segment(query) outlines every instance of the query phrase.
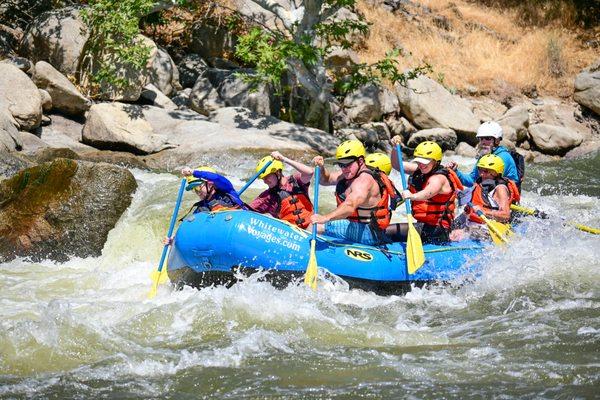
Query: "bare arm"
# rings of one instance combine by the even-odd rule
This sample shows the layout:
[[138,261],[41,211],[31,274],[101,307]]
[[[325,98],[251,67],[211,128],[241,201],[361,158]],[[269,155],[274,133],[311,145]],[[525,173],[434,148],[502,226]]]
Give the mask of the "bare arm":
[[508,189],[505,185],[499,185],[496,189],[493,196],[498,205],[499,210],[484,210],[485,214],[489,217],[501,222],[508,222],[511,214],[510,209],[510,197]]
[[275,151],[270,154],[276,160],[281,161],[291,166],[295,169],[301,174],[300,179],[302,183],[307,183],[311,180],[314,173],[314,169],[313,168],[302,163],[288,158],[288,157],[283,156],[279,151]]
[[324,164],[324,160],[322,156],[317,156],[313,158],[313,163],[321,168],[320,184],[324,186],[331,186],[336,185],[340,175],[341,175],[341,171],[339,171],[332,173],[325,169]]
[[443,186],[445,182],[446,178],[440,175],[434,175],[427,181],[427,185],[420,191],[415,193],[411,193],[410,191],[406,190],[402,192],[402,197],[405,199],[409,199],[415,201],[422,201],[427,200],[431,198],[437,194],[442,192]]
[[352,190],[348,195],[343,203],[342,203],[333,211],[325,215],[314,214],[311,218],[311,222],[316,223],[324,223],[333,220],[345,219],[356,211],[358,207],[366,202],[369,196],[369,193],[372,177],[364,175],[358,177],[351,185]]
[[[418,168],[418,167],[417,163],[403,161],[403,165],[405,173],[410,175],[411,174],[415,172]],[[392,167],[397,170],[400,171],[399,163],[398,162],[398,158],[395,146],[393,146],[391,157]]]

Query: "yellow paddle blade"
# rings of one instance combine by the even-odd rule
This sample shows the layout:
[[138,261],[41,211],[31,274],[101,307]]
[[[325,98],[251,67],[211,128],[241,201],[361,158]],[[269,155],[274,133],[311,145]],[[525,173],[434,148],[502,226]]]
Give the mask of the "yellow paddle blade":
[[314,290],[316,290],[317,286],[317,275],[318,273],[316,255],[316,245],[315,240],[311,240],[311,243],[309,260],[304,279],[305,284],[306,284]]
[[508,242],[508,240],[513,234],[509,224],[500,223],[500,222],[489,219],[483,215],[480,215],[488,227],[492,239],[495,244],[503,244]]
[[407,240],[406,251],[408,270],[408,274],[414,274],[424,263],[425,259],[424,252],[421,239],[419,234],[413,224],[412,215],[408,214],[408,235]]
[[158,270],[154,271],[151,273],[152,285],[150,292],[148,294],[148,298],[151,299],[155,297],[156,295],[159,284],[164,283],[168,280],[168,275],[166,272],[166,268],[164,268],[159,272]]
[[519,205],[514,204],[510,204],[510,209],[516,211],[526,214],[530,215],[534,215],[536,210],[524,207]]

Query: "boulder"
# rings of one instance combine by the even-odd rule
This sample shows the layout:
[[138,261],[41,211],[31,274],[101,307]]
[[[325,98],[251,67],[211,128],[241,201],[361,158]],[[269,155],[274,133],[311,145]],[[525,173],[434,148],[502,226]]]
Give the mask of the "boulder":
[[428,141],[433,141],[439,144],[442,150],[455,150],[457,143],[457,135],[453,130],[444,128],[433,128],[431,129],[424,129],[412,134],[407,142],[407,146],[411,148],[416,148],[421,142]]
[[408,139],[409,135],[417,131],[417,130],[406,118],[402,117],[393,114],[387,116],[384,120],[388,127],[390,131],[391,136],[401,136],[405,139]]
[[13,152],[8,152],[0,148],[0,180],[11,177],[19,171],[23,169],[31,167],[35,165],[35,163],[21,153]]
[[46,259],[65,261],[71,256],[87,257],[100,255],[108,234],[130,203],[137,184],[134,177],[128,170],[115,166],[101,163],[97,164],[87,162],[64,159],[57,159],[52,162],[26,169],[9,179],[0,182],[0,261],[5,262],[17,256],[28,257],[35,260]]
[[154,130],[152,126],[144,116],[144,110],[151,109],[155,110],[163,110],[155,107],[147,107],[130,104],[116,103],[101,103],[93,105],[89,111],[82,135],[83,142],[97,148],[111,150],[123,150],[132,152],[136,154],[150,154],[171,147],[167,142],[167,135],[162,134],[170,131]]
[[480,122],[489,121],[495,121],[501,117],[507,111],[507,107],[499,102],[492,99],[486,98],[481,98],[479,99],[472,99],[471,103],[473,107],[473,112],[475,116]]
[[584,123],[580,108],[576,103],[570,102],[565,102],[558,99],[550,98],[543,98],[541,104],[532,106],[529,123],[532,124],[537,124],[541,123],[549,125],[564,127],[581,135],[584,140],[590,140],[592,135],[590,127]]
[[478,158],[478,153],[475,147],[472,146],[465,142],[460,142],[456,147],[454,150],[456,154],[464,157],[473,158]]
[[52,101],[52,107],[57,110],[69,115],[82,115],[91,107],[91,102],[81,94],[74,84],[58,71],[45,61],[40,61],[35,64],[34,71],[32,78],[37,87],[45,90],[50,94]]
[[10,64],[0,63],[0,108],[7,108],[22,130],[32,130],[36,128],[40,125],[42,117],[42,99],[38,89],[28,76],[16,67]]
[[501,126],[503,130],[503,139],[507,140],[513,143],[523,142],[527,137],[527,128],[529,125],[529,111],[527,105],[518,105],[507,110],[501,117],[496,120]]
[[208,78],[203,74],[198,78],[189,95],[189,107],[193,110],[205,116],[209,116],[211,112],[215,111],[220,108],[226,107],[225,101],[221,98],[219,94]]
[[191,41],[189,45],[190,51],[197,54],[204,59],[208,59],[213,57],[217,57],[221,58],[234,53],[237,39],[229,28],[213,26],[202,22],[196,24],[193,28]]
[[17,127],[16,128],[17,123],[16,122],[10,113],[7,108],[2,107],[2,104],[0,104],[0,150],[9,151],[20,150],[22,146]]
[[174,62],[166,50],[158,46],[153,46],[150,56],[151,63],[149,70],[149,83],[152,84],[161,91],[164,95],[169,96],[181,88],[179,81],[179,73]]
[[574,90],[573,98],[576,102],[593,111],[596,115],[600,115],[600,59],[594,63],[594,64],[577,75],[574,84]]
[[564,157],[566,159],[574,159],[588,157],[594,155],[600,151],[600,141],[591,141],[582,144],[566,153]]
[[364,85],[347,95],[344,100],[344,105],[345,111],[351,122],[358,124],[362,124],[373,121],[377,121],[381,119],[382,115],[392,113],[398,110],[399,106],[397,96],[387,89],[373,83]]
[[577,132],[564,127],[545,124],[534,124],[529,127],[529,133],[536,147],[543,153],[549,155],[563,155],[573,148],[582,143],[583,137]]
[[158,107],[168,110],[176,110],[178,106],[153,84],[147,84],[143,89],[140,96],[140,100],[143,100],[144,103]]
[[460,141],[465,141],[476,144],[475,134],[480,124],[468,105],[463,99],[453,95],[440,84],[425,76],[420,76],[408,81],[406,87],[396,83],[396,90],[402,111],[413,124],[421,129],[438,128],[444,128],[451,129],[456,132]]
[[20,53],[34,62],[46,61],[63,74],[68,75],[76,74],[83,48],[89,36],[89,32],[81,17],[78,9],[72,8],[64,8],[44,13],[37,17],[31,24],[20,47]]
[[206,62],[197,54],[193,53],[189,54],[186,54],[177,65],[180,79],[180,83],[183,88],[192,88],[196,82],[199,76],[203,74],[203,72],[209,68]]
[[42,101],[42,107],[43,113],[49,113],[52,109],[52,99],[50,95],[47,91],[43,89],[39,89],[40,94]]
[[[275,97],[272,90],[269,85],[262,83],[254,87],[250,83],[231,71],[227,75],[218,85],[213,84],[217,90],[220,97],[228,107],[241,107],[249,109],[254,112],[260,114],[277,116],[279,108],[275,102]],[[248,69],[236,71],[253,75],[254,71]]]
[[87,150],[78,154],[81,160],[96,162],[101,162],[118,165],[127,168],[135,168],[147,170],[148,166],[142,158],[133,154],[125,152]]

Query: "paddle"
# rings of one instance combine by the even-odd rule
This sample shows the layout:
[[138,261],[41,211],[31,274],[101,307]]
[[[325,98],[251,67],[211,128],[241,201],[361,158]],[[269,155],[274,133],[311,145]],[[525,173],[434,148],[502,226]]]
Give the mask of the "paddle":
[[[542,211],[535,209],[527,208],[519,205],[511,204],[511,210],[512,210],[536,217],[538,218],[545,219],[549,218],[547,214]],[[600,234],[600,229],[595,228],[580,224],[573,221],[565,221],[565,223],[574,227],[582,231],[593,234]]]
[[[163,264],[165,260],[169,246],[168,244],[164,245],[160,261],[158,267],[157,271],[153,272],[151,277],[153,283],[150,291],[147,297],[151,299],[156,295],[159,283],[163,283],[167,279],[167,275],[163,273]],[[173,232],[182,198],[183,194],[186,184],[186,179],[182,179],[176,202],[171,219],[167,237],[171,237]]]
[[[413,219],[411,209],[411,202],[407,199],[405,202],[406,211],[408,223],[408,235],[406,245],[406,265],[408,274],[413,274],[423,265],[425,258],[421,238],[413,224]],[[403,164],[402,152],[399,144],[396,144],[396,149],[400,171],[403,190],[407,190],[407,184]]]
[[504,244],[508,242],[508,239],[513,233],[510,228],[510,224],[505,224],[497,221],[491,220],[485,216],[482,210],[473,208],[473,205],[470,201],[468,204],[475,212],[484,222],[487,226],[493,241],[496,244]]
[[244,191],[257,179],[259,175],[263,173],[269,166],[273,161],[274,160],[270,160],[253,176],[251,178],[238,192],[238,196],[241,196]]
[[[316,290],[317,286],[317,276],[318,272],[317,268],[316,251],[317,224],[315,223],[312,227],[312,235],[310,245],[310,251],[309,260],[306,271],[304,279],[305,284],[306,284],[314,290]],[[317,214],[318,210],[319,183],[320,179],[320,167],[316,165],[315,170],[315,179],[313,200],[314,206],[314,213]]]

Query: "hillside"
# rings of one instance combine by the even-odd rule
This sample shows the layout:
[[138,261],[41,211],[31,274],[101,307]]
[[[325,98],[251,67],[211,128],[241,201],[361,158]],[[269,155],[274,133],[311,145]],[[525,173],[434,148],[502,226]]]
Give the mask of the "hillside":
[[364,62],[373,62],[392,48],[402,48],[406,53],[401,62],[403,66],[410,67],[425,61],[432,65],[434,71],[431,75],[445,86],[464,94],[477,95],[488,95],[502,101],[505,97],[523,93],[531,95],[535,88],[538,94],[565,98],[572,95],[574,76],[598,58],[598,27],[584,29],[567,22],[555,21],[535,26],[523,20],[523,10],[519,8],[493,8],[474,1],[444,0],[384,1],[375,6],[370,0],[362,0],[358,7],[372,25],[370,34],[359,51],[359,55]]

